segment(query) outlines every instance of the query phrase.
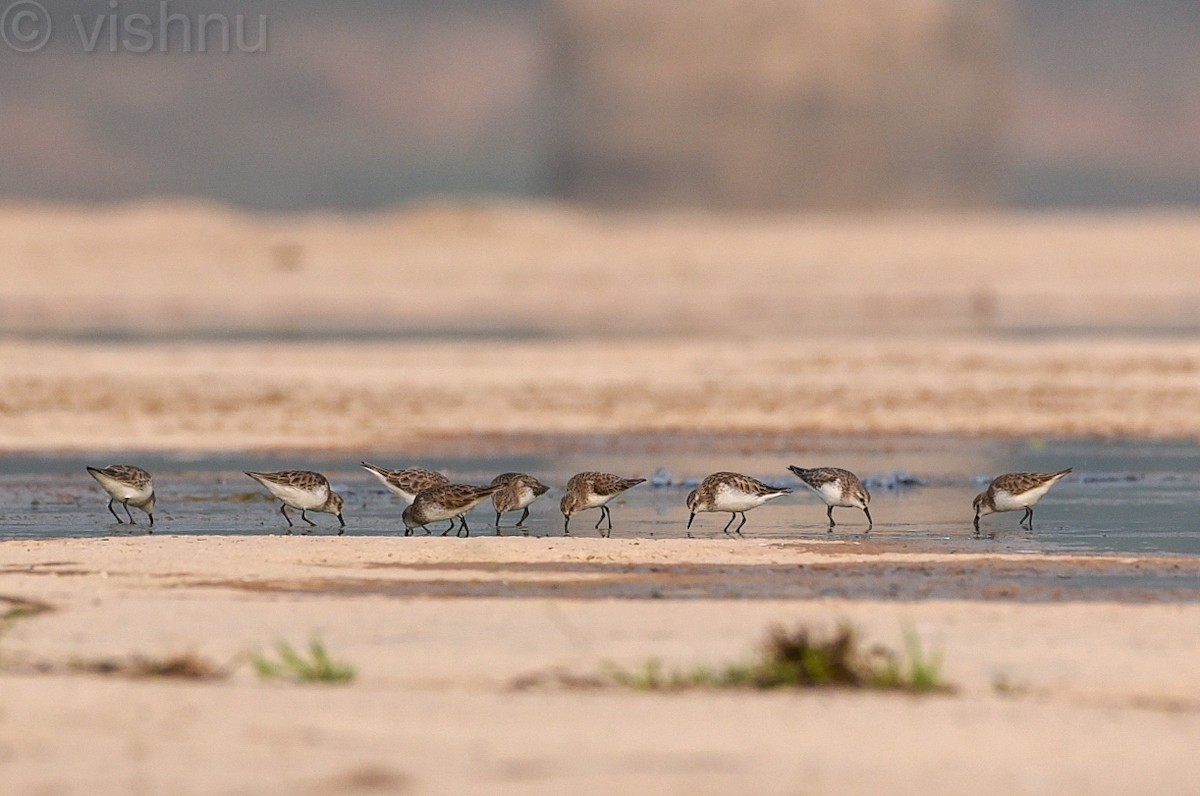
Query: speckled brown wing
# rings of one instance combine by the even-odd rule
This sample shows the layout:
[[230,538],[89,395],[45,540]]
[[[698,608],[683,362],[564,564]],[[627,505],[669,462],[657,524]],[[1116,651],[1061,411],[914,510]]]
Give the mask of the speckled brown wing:
[[138,489],[144,489],[151,484],[152,478],[149,472],[138,466],[123,464],[115,464],[104,468],[91,468],[115,480],[121,482]]
[[449,479],[441,473],[422,468],[413,467],[402,470],[390,470],[385,477],[390,484],[403,491],[414,495],[431,487],[450,483]]
[[988,497],[992,499],[999,490],[1015,496],[1020,495],[1049,483],[1071,472],[1071,467],[1054,473],[1032,473],[1020,472],[1004,474],[994,478],[988,488]]
[[590,473],[591,477],[589,481],[592,493],[601,496],[609,496],[617,494],[644,482],[646,479],[642,478],[632,479],[624,478],[608,473]]
[[770,486],[750,476],[731,472],[721,472],[709,476],[705,479],[705,483],[712,482],[714,487],[722,483],[726,484],[747,494],[756,495],[791,493],[791,488],[778,488]]
[[446,510],[469,509],[498,490],[502,489],[504,485],[494,485],[483,487],[464,484],[445,484],[428,488],[417,495],[414,505],[427,506],[431,507],[436,506]]
[[507,472],[496,476],[490,483],[492,486],[507,484],[514,479],[519,477],[523,477],[524,474],[517,472]]
[[844,469],[831,467],[809,468],[790,467],[789,469],[807,484],[816,489],[828,483],[841,481],[858,482],[858,478],[852,473]]
[[250,476],[265,482],[273,483],[281,486],[314,492],[322,488],[329,490],[329,480],[321,474],[311,471],[291,470],[265,473],[259,472],[246,472]]

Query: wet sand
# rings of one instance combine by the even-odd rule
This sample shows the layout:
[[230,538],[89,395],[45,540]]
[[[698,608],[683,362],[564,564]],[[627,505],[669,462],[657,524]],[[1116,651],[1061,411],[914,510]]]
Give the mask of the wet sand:
[[[155,536],[86,540],[13,541],[0,545],[0,599],[24,598],[54,609],[10,624],[0,639],[0,740],[7,786],[13,793],[176,793],[563,792],[962,793],[1054,793],[1190,792],[1200,771],[1191,749],[1200,725],[1200,605],[1159,596],[1157,604],[1123,602],[1120,588],[1077,601],[1056,593],[1062,578],[1182,567],[1194,577],[1194,559],[1031,555],[910,554],[856,543],[712,541]],[[830,628],[851,621],[867,643],[901,648],[907,628],[941,656],[953,694],[922,697],[846,692],[648,694],[563,686],[555,673],[593,675],[612,663],[634,668],[654,658],[679,668],[744,659],[774,622]],[[281,640],[301,645],[322,638],[334,656],[355,665],[359,679],[345,688],[260,683],[245,660]],[[185,652],[235,667],[230,680],[206,683],[147,681],[58,672],[70,661]],[[889,583],[913,584],[928,577],[941,593],[880,595]],[[543,687],[513,690],[532,679]]]

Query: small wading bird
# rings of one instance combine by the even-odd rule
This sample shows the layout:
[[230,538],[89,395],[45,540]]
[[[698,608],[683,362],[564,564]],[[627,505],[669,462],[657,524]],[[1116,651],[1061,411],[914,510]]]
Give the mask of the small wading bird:
[[518,527],[522,526],[530,514],[528,507],[539,497],[547,492],[549,488],[530,475],[510,472],[496,476],[490,485],[503,487],[492,495],[493,504],[496,511],[496,527],[499,528],[503,513],[522,509],[523,513],[515,525]]
[[807,469],[789,465],[789,469],[827,505],[827,514],[830,533],[836,524],[833,518],[833,508],[838,507],[860,508],[868,521],[868,533],[873,527],[873,521],[868,507],[870,500],[869,492],[858,476],[847,470],[834,467],[827,467]]
[[464,484],[446,484],[431,487],[419,493],[413,503],[403,511],[402,519],[406,527],[405,536],[411,536],[415,527],[425,528],[429,523],[450,520],[451,526],[441,534],[445,536],[454,526],[454,520],[458,519],[461,524],[456,536],[470,536],[470,530],[465,516],[470,510],[502,488],[503,484],[480,487]]
[[980,518],[991,513],[1011,511],[1025,509],[1019,524],[1033,530],[1033,507],[1059,479],[1072,472],[1072,467],[1053,473],[1010,473],[1001,475],[992,480],[987,489],[976,496],[973,503],[975,514],[973,523],[976,533],[980,528]]
[[111,496],[107,507],[119,524],[124,524],[113,507],[113,501],[118,502],[124,505],[130,525],[136,524],[129,510],[130,504],[148,514],[150,529],[154,526],[153,512],[156,500],[152,478],[147,471],[137,466],[117,464],[104,468],[87,467],[88,472],[104,489]]
[[565,494],[560,503],[560,509],[564,516],[564,534],[569,535],[569,522],[572,515],[578,512],[594,508],[601,508],[601,516],[594,528],[599,530],[601,522],[608,519],[607,529],[611,537],[612,526],[610,510],[606,504],[615,496],[645,481],[645,478],[627,479],[608,473],[590,472],[583,472],[575,475],[568,481]]
[[306,517],[306,511],[311,510],[335,515],[339,521],[339,535],[344,534],[343,499],[337,492],[333,491],[326,477],[318,473],[310,471],[248,472],[244,473],[261,484],[282,502],[280,509],[288,524],[288,534],[294,525],[286,510],[287,505],[301,510],[301,519],[311,526],[317,525]]
[[[388,490],[402,499],[407,505],[411,505],[419,492],[434,486],[449,484],[450,480],[443,474],[423,468],[415,467],[398,470],[380,467],[363,461],[361,466],[378,478]],[[448,531],[453,529],[455,523],[451,522]]]
[[740,512],[742,519],[735,531],[739,536],[746,521],[746,512],[771,500],[792,492],[791,488],[774,488],[746,475],[729,472],[719,472],[707,476],[698,488],[687,496],[686,503],[691,513],[687,525],[689,530],[698,512],[731,512],[731,517],[723,532],[729,535],[729,529]]
[[417,494],[430,487],[450,483],[449,479],[440,473],[423,468],[416,467],[398,470],[380,467],[363,461],[361,466],[378,478],[387,489],[404,500],[406,504],[412,504]]

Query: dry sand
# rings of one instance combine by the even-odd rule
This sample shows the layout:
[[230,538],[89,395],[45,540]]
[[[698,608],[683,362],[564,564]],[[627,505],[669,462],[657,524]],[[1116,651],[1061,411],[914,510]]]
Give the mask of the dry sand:
[[1200,342],[1086,340],[1037,343],[990,339],[840,339],[827,345],[771,340],[650,340],[295,344],[289,345],[196,343],[99,345],[0,341],[0,439],[9,450],[116,449],[184,450],[291,449],[446,451],[488,436],[649,433],[756,432],[778,434],[1081,434],[1195,437],[1200,434]]
[[[14,622],[0,640],[0,757],[6,793],[614,793],[1191,793],[1200,774],[1193,748],[1200,724],[1200,605],[1158,605],[957,600],[660,600],[520,598],[522,583],[579,582],[569,564],[654,565],[666,584],[682,563],[796,567],[868,560],[940,565],[948,557],[797,543],[599,540],[125,537],[117,539],[10,542],[0,547],[0,594],[49,603],[56,610]],[[773,622],[828,627],[850,620],[868,643],[901,648],[906,626],[941,653],[954,694],[922,697],[847,692],[654,694],[548,686],[513,691],[513,681],[551,670],[593,675],[611,662],[632,668],[655,657],[676,668],[746,658]],[[303,687],[258,682],[244,658],[282,639],[301,645],[316,637],[358,671],[349,687]],[[137,654],[163,656],[187,651],[237,668],[231,679],[209,684],[37,672],[37,666]],[[504,599],[388,597],[383,591],[449,582],[508,590]],[[987,568],[1023,557],[954,556]],[[1112,559],[1069,558],[1077,565],[1103,565]],[[357,591],[362,581],[378,583],[379,594]]]
[[1200,435],[1200,216],[1181,214],[1086,216],[630,216],[591,214],[551,206],[433,205],[378,216],[261,218],[201,205],[151,203],[102,209],[8,207],[0,210],[0,333],[0,447],[12,449],[436,449],[450,441],[493,435],[700,432]]

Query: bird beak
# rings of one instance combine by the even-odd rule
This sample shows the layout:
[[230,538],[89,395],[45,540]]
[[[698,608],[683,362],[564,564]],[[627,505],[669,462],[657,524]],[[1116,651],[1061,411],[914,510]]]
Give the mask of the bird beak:
[[691,530],[690,529],[691,525],[695,517],[695,512],[692,512],[689,517],[689,519],[687,525],[687,529]]

